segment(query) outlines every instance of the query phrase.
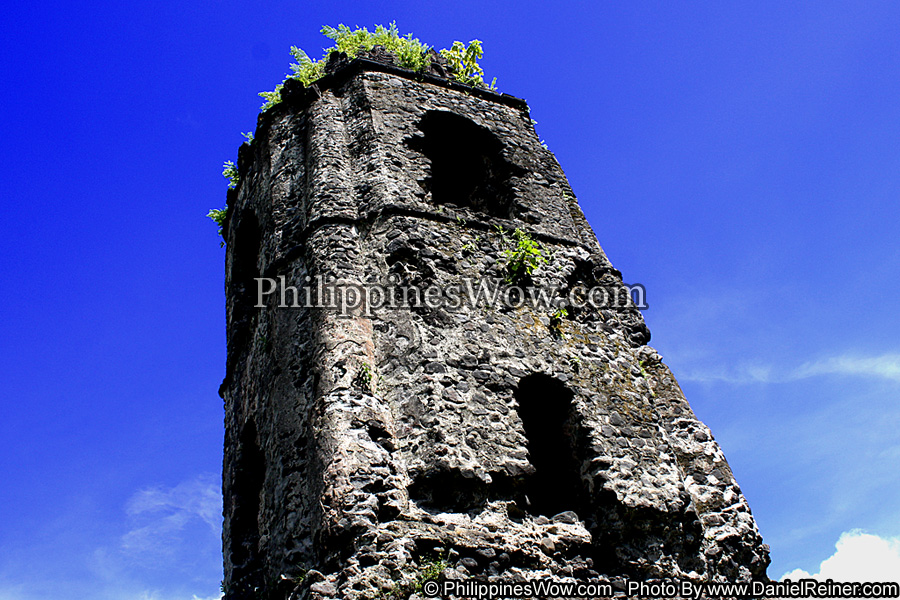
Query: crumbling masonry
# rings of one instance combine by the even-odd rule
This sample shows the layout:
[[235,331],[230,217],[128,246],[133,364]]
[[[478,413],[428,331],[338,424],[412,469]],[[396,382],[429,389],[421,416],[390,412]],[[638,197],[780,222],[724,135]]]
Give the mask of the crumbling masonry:
[[443,577],[512,581],[533,578],[611,582],[620,591],[625,580],[690,579],[704,581],[764,579],[769,557],[746,501],[709,429],[695,417],[670,371],[652,347],[641,315],[633,306],[571,307],[564,313],[528,305],[384,308],[377,311],[279,307],[280,293],[266,295],[258,308],[260,277],[299,287],[309,281],[392,282],[420,288],[453,286],[464,280],[509,279],[509,251],[516,227],[540,243],[550,261],[513,282],[525,290],[555,288],[559,298],[579,287],[623,291],[621,275],[609,262],[584,217],[556,159],[538,140],[524,100],[451,82],[438,59],[422,74],[401,69],[379,48],[360,58],[332,57],[325,77],[308,89],[289,79],[280,104],[261,114],[254,141],[239,148],[239,186],[229,192],[230,214],[226,223],[227,373],[221,392],[225,401],[224,514],[225,599],[409,597],[425,568],[446,567]]

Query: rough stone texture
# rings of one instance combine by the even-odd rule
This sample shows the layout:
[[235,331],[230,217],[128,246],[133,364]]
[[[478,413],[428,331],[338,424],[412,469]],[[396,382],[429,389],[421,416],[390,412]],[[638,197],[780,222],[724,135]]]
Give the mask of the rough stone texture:
[[508,241],[495,228],[523,228],[553,253],[527,284],[564,290],[580,285],[622,289],[621,275],[610,264],[587,223],[554,156],[540,145],[523,100],[449,82],[436,61],[424,76],[366,59],[349,62],[339,57],[329,65],[329,75],[308,89],[288,82],[281,104],[260,116],[255,141],[239,149],[240,185],[229,193],[226,272],[228,335],[227,375],[221,389],[226,407],[224,498],[225,598],[368,598],[402,589],[437,555],[448,560],[445,576],[513,580],[545,576],[615,582],[681,577],[702,581],[764,579],[769,559],[746,501],[709,429],[696,419],[673,376],[652,347],[640,311],[628,306],[571,311],[558,322],[545,309],[499,307],[382,309],[369,316],[319,308],[278,308],[278,293],[256,309],[257,277],[284,277],[287,285],[302,286],[308,278],[332,276],[353,282],[393,280],[420,287],[458,283],[464,278],[503,277]]

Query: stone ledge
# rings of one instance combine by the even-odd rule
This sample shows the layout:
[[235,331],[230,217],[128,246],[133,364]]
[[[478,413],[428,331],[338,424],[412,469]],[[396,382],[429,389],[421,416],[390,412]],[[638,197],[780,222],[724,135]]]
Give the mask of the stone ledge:
[[307,106],[320,97],[324,91],[337,87],[363,72],[381,72],[399,76],[403,78],[465,93],[469,95],[528,112],[529,108],[526,100],[504,93],[500,93],[487,89],[465,85],[458,82],[430,74],[417,72],[393,65],[365,58],[356,58],[326,75],[306,87],[296,79],[287,79],[281,92],[282,102],[266,111],[259,113],[258,126],[268,121],[271,115],[277,113],[280,107],[301,108]]

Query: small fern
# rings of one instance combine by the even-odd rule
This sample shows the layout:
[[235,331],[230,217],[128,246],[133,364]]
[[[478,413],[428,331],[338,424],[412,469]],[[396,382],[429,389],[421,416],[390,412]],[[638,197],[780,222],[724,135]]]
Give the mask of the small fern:
[[223,170],[222,175],[229,180],[228,189],[234,189],[239,181],[239,173],[237,167],[233,161],[226,161],[223,165]]
[[443,577],[443,573],[450,565],[448,560],[449,550],[443,554],[422,561],[417,572],[412,573],[414,580],[407,583],[396,583],[390,591],[381,593],[377,600],[405,600],[413,595],[424,595],[425,584],[431,581],[440,581]]
[[349,58],[355,58],[361,50],[368,51],[378,45],[397,56],[400,66],[411,70],[420,71],[426,67],[425,55],[429,49],[428,45],[423,44],[410,33],[405,36],[400,36],[395,21],[387,28],[381,25],[377,25],[374,33],[370,33],[366,28],[351,29],[342,24],[335,28],[327,26],[323,27],[322,32],[326,37],[335,41],[335,47],[326,52],[326,59],[331,53],[336,51],[346,53]]
[[[521,282],[531,275],[543,264],[548,262],[547,252],[541,243],[535,240],[526,232],[516,227],[513,233],[514,247],[505,249],[503,253],[507,261],[506,266],[506,275],[505,279],[507,283],[514,283]],[[503,235],[502,242],[506,244],[507,240]]]
[[219,236],[223,237],[223,241],[219,244],[224,247],[224,232],[223,227],[228,214],[228,207],[227,205],[222,209],[210,209],[206,216],[214,221],[218,226],[218,230],[217,232]]
[[[468,47],[459,41],[455,41],[449,49],[444,49],[439,52],[446,60],[455,80],[466,85],[483,87],[485,84],[483,79],[484,73],[478,62],[483,56],[482,42],[476,39],[470,41]],[[492,90],[496,89],[496,77],[488,88]]]
[[560,306],[554,312],[549,315],[550,327],[553,332],[559,337],[563,337],[563,328],[562,330],[563,319],[568,318],[568,311],[566,307]]

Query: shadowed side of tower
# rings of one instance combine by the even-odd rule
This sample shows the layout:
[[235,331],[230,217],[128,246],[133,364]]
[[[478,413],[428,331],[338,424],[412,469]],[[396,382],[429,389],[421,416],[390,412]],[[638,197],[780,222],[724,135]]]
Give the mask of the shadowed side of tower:
[[[651,346],[643,320],[587,223],[557,162],[536,136],[525,103],[519,99],[457,84],[440,76],[439,64],[424,76],[398,68],[381,52],[378,59],[332,60],[328,74],[308,89],[288,80],[281,103],[261,115],[254,142],[240,147],[240,184],[230,192],[226,269],[228,371],[221,390],[226,404],[224,487],[225,598],[369,598],[410,592],[426,566],[443,559],[447,577],[513,580],[520,577],[613,582],[679,577],[701,581],[764,579],[769,557],[744,498],[709,430],[695,417],[671,373]],[[490,280],[527,295],[547,289],[553,298],[583,299],[590,290],[601,290],[610,300],[597,308],[584,301],[563,311],[513,300],[492,305],[454,301],[452,289],[464,290]],[[385,289],[397,305],[403,290],[436,290],[433,302],[412,298],[405,309],[336,301],[336,308],[312,306],[304,291],[335,280],[346,290]],[[539,243],[549,260],[532,273],[511,277],[509,265],[520,234]]]

